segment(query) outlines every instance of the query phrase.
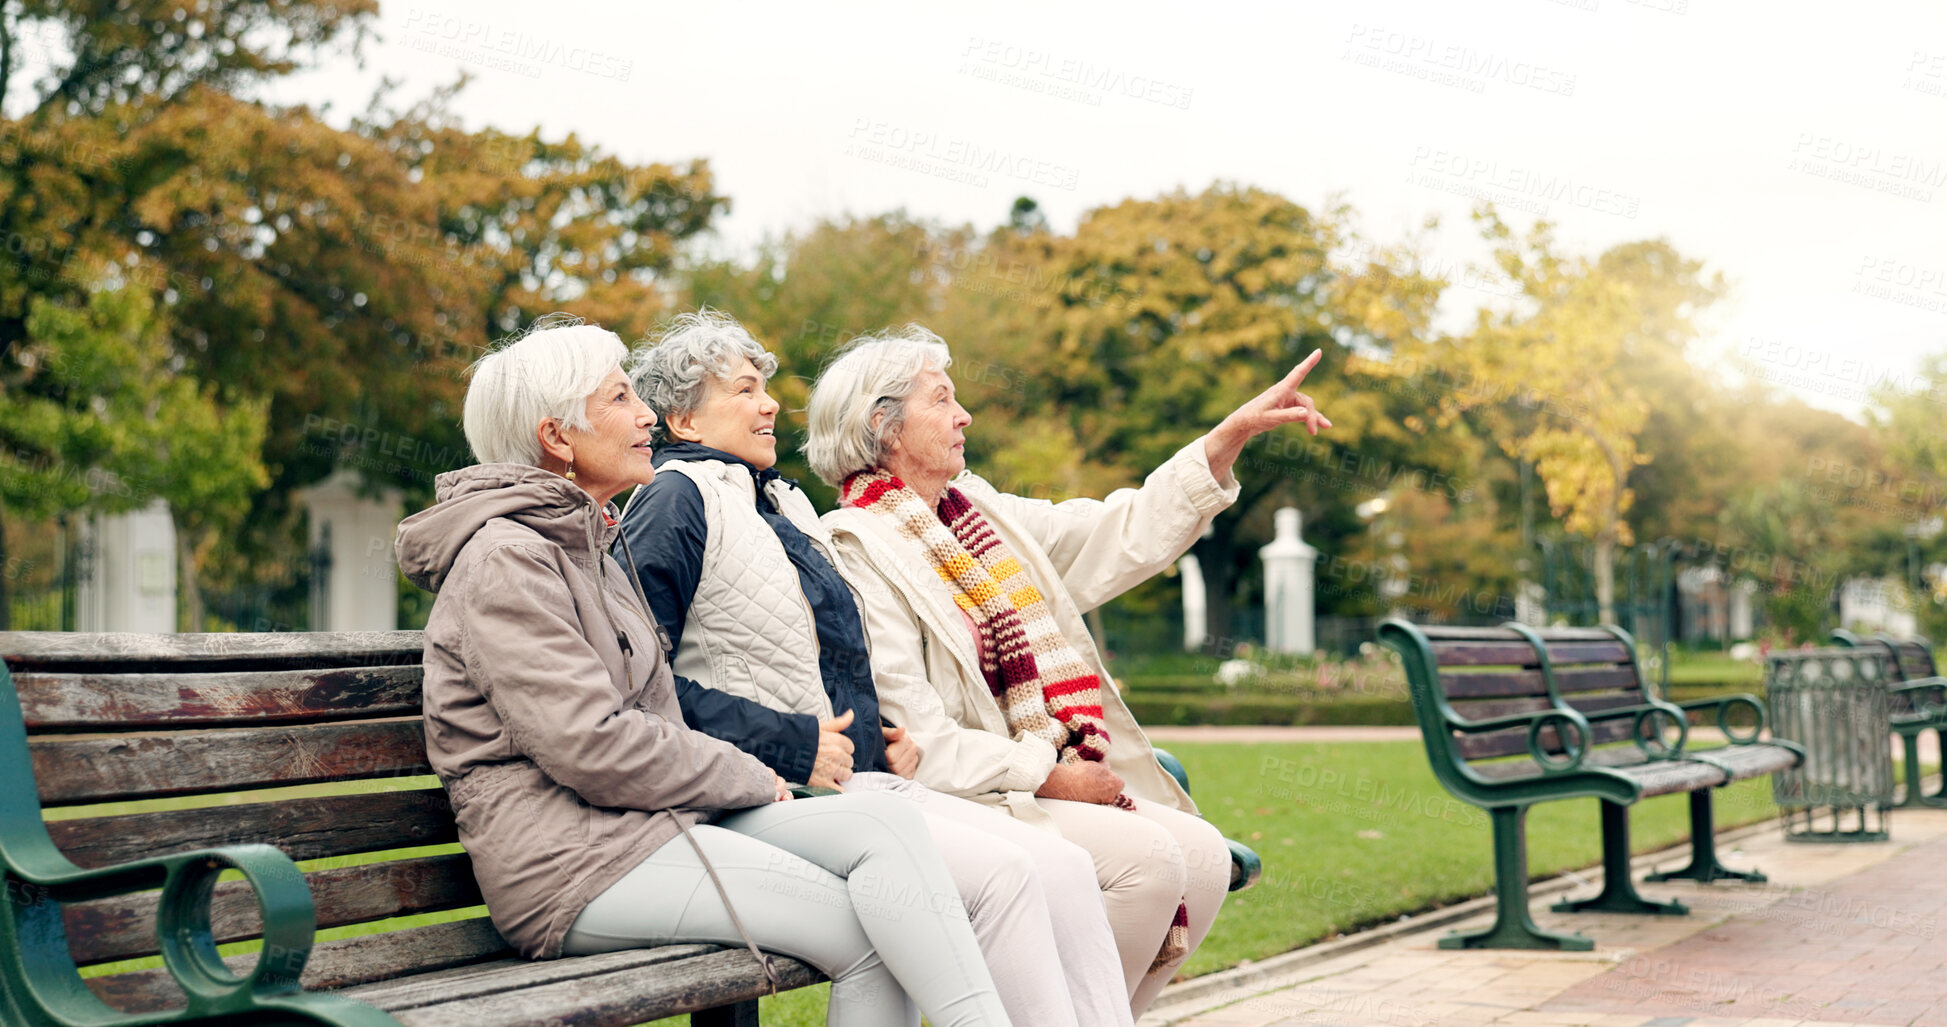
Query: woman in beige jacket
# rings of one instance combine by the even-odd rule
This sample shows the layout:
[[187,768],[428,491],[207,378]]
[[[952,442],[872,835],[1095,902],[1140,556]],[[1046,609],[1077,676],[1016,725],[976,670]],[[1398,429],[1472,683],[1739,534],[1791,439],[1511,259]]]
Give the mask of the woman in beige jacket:
[[1060,833],[1092,854],[1138,1018],[1207,932],[1227,891],[1229,848],[1173,779],[1159,768],[1147,740],[1122,702],[1082,617],[1172,563],[1239,492],[1230,470],[1248,439],[1279,425],[1303,421],[1313,432],[1331,425],[1296,387],[1318,360],[1317,353],[1150,474],[1141,488],[1056,504],[1002,493],[965,469],[964,431],[972,420],[955,398],[946,345],[929,331],[913,327],[855,341],[821,374],[810,399],[808,461],[822,479],[840,488],[840,507],[824,518],[864,611],[879,699],[887,721],[901,724],[922,750],[917,779],[934,790],[976,799]]
[[627,349],[614,334],[589,325],[550,325],[482,359],[467,392],[463,426],[480,465],[439,476],[436,505],[402,522],[396,548],[407,577],[438,594],[426,628],[423,698],[429,760],[446,787],[491,918],[513,946],[530,957],[583,954],[680,941],[760,946],[805,960],[833,978],[828,1023],[913,1027],[922,1011],[935,1024],[1008,1024],[953,884],[918,815],[905,803],[872,793],[792,801],[784,783],[758,759],[685,726],[675,699],[665,640],[621,567],[604,554],[619,532],[613,496],[654,476],[648,437],[654,416],[636,396],[620,366]]

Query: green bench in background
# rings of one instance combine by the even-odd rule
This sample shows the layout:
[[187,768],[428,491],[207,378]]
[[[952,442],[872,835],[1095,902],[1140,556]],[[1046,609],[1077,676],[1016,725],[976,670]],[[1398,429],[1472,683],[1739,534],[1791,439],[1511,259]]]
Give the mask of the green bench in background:
[[1832,638],[1838,644],[1851,647],[1876,647],[1888,651],[1897,680],[1888,686],[1890,728],[1902,739],[1905,786],[1905,795],[1897,806],[1947,807],[1947,782],[1933,795],[1924,794],[1918,740],[1923,731],[1934,730],[1942,752],[1947,754],[1947,679],[1940,676],[1933,660],[1930,642],[1922,636],[1900,641],[1882,633],[1867,639],[1844,629],[1833,631]]
[[[1439,941],[1442,948],[1591,949],[1589,938],[1542,931],[1528,910],[1525,816],[1535,803],[1574,798],[1600,799],[1605,884],[1597,897],[1554,905],[1554,910],[1684,914],[1682,904],[1653,902],[1638,895],[1631,879],[1628,807],[1643,798],[1686,791],[1690,798],[1692,864],[1649,879],[1764,880],[1761,874],[1728,870],[1715,857],[1711,793],[1729,783],[1795,766],[1804,754],[1790,743],[1758,741],[1766,723],[1763,706],[1752,696],[1724,696],[1671,705],[1652,694],[1637,663],[1633,639],[1619,628],[1423,627],[1394,617],[1378,628],[1380,641],[1403,658],[1415,712],[1434,774],[1451,794],[1490,813],[1496,873],[1497,918],[1492,928],[1473,934],[1452,933]],[[1710,711],[1731,744],[1707,751],[1686,750],[1690,714]],[[1736,709],[1747,710],[1751,723],[1742,727],[1731,722]]]

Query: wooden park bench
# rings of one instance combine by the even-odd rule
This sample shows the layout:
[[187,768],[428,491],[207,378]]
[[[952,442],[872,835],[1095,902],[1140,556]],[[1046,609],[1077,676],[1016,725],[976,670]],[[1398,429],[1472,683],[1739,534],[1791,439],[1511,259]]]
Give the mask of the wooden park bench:
[[[1553,910],[1685,915],[1681,903],[1648,901],[1637,893],[1631,879],[1628,807],[1643,798],[1686,791],[1690,798],[1692,862],[1681,870],[1649,876],[1648,880],[1765,880],[1761,873],[1732,871],[1718,862],[1714,846],[1712,789],[1796,765],[1804,754],[1790,743],[1758,741],[1765,727],[1765,709],[1753,696],[1739,695],[1670,704],[1652,694],[1637,663],[1633,639],[1619,628],[1534,629],[1517,624],[1488,628],[1418,626],[1395,617],[1379,626],[1380,641],[1401,655],[1428,756],[1437,779],[1457,798],[1488,810],[1493,833],[1498,918],[1490,929],[1472,934],[1452,933],[1438,943],[1444,948],[1521,948],[1587,950],[1594,944],[1585,936],[1542,931],[1528,913],[1525,819],[1529,807],[1543,801],[1592,797],[1600,800],[1605,885],[1594,898],[1556,904]],[[1712,711],[1729,744],[1706,751],[1686,750],[1690,714]],[[1748,711],[1749,725],[1733,724],[1736,710]]]
[[[426,763],[420,715],[421,633],[403,632],[167,635],[0,633],[0,862],[9,901],[0,904],[0,1022],[15,1025],[162,1023],[209,1019],[233,1024],[438,1025],[626,1025],[694,1011],[693,1024],[753,1024],[766,980],[747,949],[687,944],[544,961],[518,958],[487,919],[446,798]],[[84,977],[78,968],[159,954],[165,966]],[[778,957],[783,986],[796,988],[824,979],[808,965]],[[217,944],[256,938],[263,954],[218,955]],[[314,943],[314,928],[357,925],[357,935]],[[439,913],[403,927],[392,919]],[[111,801],[135,810],[90,808]]]
[[1890,668],[1898,677],[1888,686],[1889,726],[1902,739],[1905,793],[1897,807],[1947,807],[1947,782],[1932,796],[1923,791],[1918,739],[1925,730],[1933,729],[1943,752],[1947,752],[1947,679],[1940,675],[1934,663],[1930,642],[1922,637],[1900,640],[1881,633],[1866,639],[1846,629],[1833,631],[1833,640],[1843,646],[1881,648],[1891,656]]

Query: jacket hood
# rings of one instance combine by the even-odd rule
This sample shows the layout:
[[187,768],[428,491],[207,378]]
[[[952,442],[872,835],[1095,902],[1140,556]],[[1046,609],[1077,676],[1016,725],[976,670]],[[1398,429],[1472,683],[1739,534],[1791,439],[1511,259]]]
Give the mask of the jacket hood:
[[464,547],[487,523],[503,517],[530,529],[582,561],[598,561],[619,529],[613,521],[613,506],[602,510],[587,492],[558,474],[528,465],[501,463],[477,465],[439,475],[434,479],[436,504],[403,520],[397,529],[395,547],[399,568],[411,583],[436,593]]

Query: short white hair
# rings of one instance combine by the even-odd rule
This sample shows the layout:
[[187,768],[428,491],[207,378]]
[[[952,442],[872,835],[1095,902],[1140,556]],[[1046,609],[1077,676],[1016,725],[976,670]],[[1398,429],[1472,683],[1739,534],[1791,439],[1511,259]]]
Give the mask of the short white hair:
[[585,403],[609,373],[619,369],[629,350],[615,333],[567,315],[553,314],[543,317],[517,339],[484,355],[470,369],[471,379],[464,399],[463,430],[476,459],[483,463],[517,463],[540,467],[544,455],[536,430],[548,418],[559,419],[564,429],[590,430]]
[[739,360],[747,358],[766,381],[775,373],[779,362],[739,322],[724,313],[705,307],[695,312],[678,315],[634,353],[631,375],[639,396],[659,415],[658,433],[672,415],[691,414],[701,405],[707,381],[712,378],[726,382],[737,369]]
[[888,440],[896,437],[905,417],[905,402],[926,370],[946,372],[952,363],[948,347],[938,335],[914,322],[900,328],[860,336],[844,346],[813,385],[808,404],[809,439],[804,453],[813,472],[826,483],[838,488],[851,474],[883,466]]

